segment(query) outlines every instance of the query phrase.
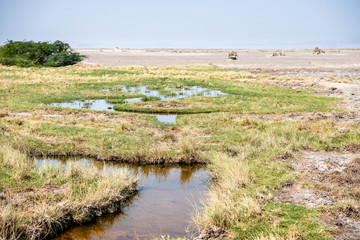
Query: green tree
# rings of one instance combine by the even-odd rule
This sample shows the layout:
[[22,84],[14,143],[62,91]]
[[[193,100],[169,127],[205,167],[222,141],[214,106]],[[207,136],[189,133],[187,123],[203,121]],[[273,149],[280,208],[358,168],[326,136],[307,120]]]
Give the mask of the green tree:
[[50,42],[17,41],[16,41],[9,40],[2,46],[0,46],[0,63],[7,66],[13,65],[21,67],[44,66],[58,67],[63,66],[72,65],[77,63],[83,60],[86,56],[75,52],[72,50],[69,44],[58,40],[52,43]]

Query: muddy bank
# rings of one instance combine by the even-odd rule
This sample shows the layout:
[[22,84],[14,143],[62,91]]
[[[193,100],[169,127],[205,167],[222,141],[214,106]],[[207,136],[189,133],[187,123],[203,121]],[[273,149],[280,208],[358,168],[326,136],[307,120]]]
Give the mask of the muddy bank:
[[[18,190],[12,190],[0,191],[1,207],[3,210],[2,216],[6,218],[6,210],[11,207],[20,205],[24,209],[29,212],[34,212],[31,219],[26,226],[17,226],[19,220],[15,216],[7,222],[8,226],[3,226],[4,233],[8,227],[14,229],[9,231],[9,238],[14,237],[17,239],[51,239],[69,229],[75,226],[94,221],[95,219],[107,214],[119,211],[127,206],[138,191],[138,185],[135,183],[130,186],[125,188],[120,192],[104,202],[95,202],[82,206],[74,206],[67,202],[59,201],[66,193],[71,190],[71,184],[57,185],[49,184],[42,188],[30,188]],[[35,213],[40,200],[45,201],[57,201],[47,204],[46,208],[57,209],[57,216],[43,216],[41,212]],[[14,231],[12,234],[10,231]]]
[[140,178],[138,185],[140,189],[135,196],[129,201],[127,206],[106,216],[99,218],[95,221],[75,227],[56,238],[57,240],[64,239],[130,239],[154,239],[154,237],[166,236],[179,237],[190,237],[198,231],[191,221],[195,208],[200,206],[200,199],[205,196],[207,189],[209,178],[204,166],[161,166],[145,165],[139,166],[114,163],[106,163],[99,161],[95,161],[88,159],[70,158],[64,159],[47,159],[41,160],[41,164],[49,162],[53,162],[57,164],[66,165],[75,162],[80,162],[85,166],[95,166],[100,169],[105,169],[110,172],[113,169],[126,169],[132,174]]
[[[69,156],[87,157],[99,160],[109,161],[121,163],[138,164],[163,165],[184,164],[184,165],[199,164],[205,164],[207,161],[202,151],[195,145],[191,145],[191,138],[200,137],[207,137],[206,133],[199,131],[190,131],[186,128],[174,127],[163,129],[157,129],[151,132],[147,135],[156,137],[157,141],[154,141],[154,147],[148,147],[147,150],[139,147],[134,146],[132,151],[126,149],[123,151],[97,151],[92,147],[88,147],[84,141],[77,139],[64,138],[60,136],[48,136],[40,134],[36,132],[22,131],[10,126],[0,126],[0,132],[4,138],[7,138],[14,147],[22,151],[31,157],[36,157],[41,158],[46,157]],[[46,118],[46,116],[41,116],[41,119],[33,120],[31,115],[29,116],[25,113],[21,113],[20,120],[18,117],[13,121],[23,123],[23,119],[29,122],[33,122],[42,121],[42,117]],[[70,118],[68,125],[72,126],[77,125],[73,121],[74,115],[69,116],[59,115],[55,118]],[[110,128],[102,128],[98,131],[106,133],[114,129]],[[79,119],[89,119],[92,124],[92,113],[89,117],[81,115]],[[61,126],[68,124],[62,121]],[[125,131],[131,132],[131,129],[126,129]],[[110,121],[116,121],[112,117]],[[172,148],[172,152],[167,150]],[[50,118],[54,118],[52,114]]]
[[88,153],[79,151],[79,152],[75,151],[71,153],[64,153],[60,151],[49,154],[39,151],[35,149],[31,150],[31,149],[26,153],[31,157],[43,158],[66,157],[80,157],[96,159],[100,161],[114,162],[121,163],[125,163],[135,165],[140,165],[144,164],[151,165],[169,165],[167,166],[176,165],[191,165],[195,164],[204,165],[206,164],[207,160],[196,153],[191,153],[187,156],[181,156],[177,157],[166,154],[161,155],[157,153],[151,153],[140,155],[135,156],[119,155],[110,155],[106,156],[102,155]]
[[[0,192],[1,213],[3,218],[7,209],[14,208],[29,215],[31,221],[25,225],[17,226],[16,219],[8,220],[7,224],[14,227],[18,233],[14,239],[67,239],[152,239],[157,236],[188,237],[198,234],[198,229],[191,221],[195,209],[201,205],[200,199],[205,197],[209,182],[209,177],[204,166],[200,165],[187,166],[131,165],[80,158],[58,158],[56,159],[48,159],[36,160],[36,168],[42,175],[43,169],[62,169],[66,172],[71,171],[72,182],[68,181],[63,184],[45,184],[44,186],[15,189],[8,188]],[[86,199],[73,203],[66,198],[79,187],[92,188],[83,184],[75,182],[77,171],[70,170],[75,166],[81,167],[85,174],[88,169],[95,168],[103,174],[111,174],[115,172],[125,172],[141,180],[125,188],[105,201],[87,201]],[[43,208],[47,210],[42,214]]]

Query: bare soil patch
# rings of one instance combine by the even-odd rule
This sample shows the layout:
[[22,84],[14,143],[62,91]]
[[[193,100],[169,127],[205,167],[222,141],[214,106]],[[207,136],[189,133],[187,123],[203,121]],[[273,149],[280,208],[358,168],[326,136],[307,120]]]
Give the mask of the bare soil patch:
[[249,116],[250,117],[256,118],[267,121],[284,121],[288,122],[297,121],[309,122],[326,121],[343,122],[352,121],[356,122],[360,121],[360,113],[354,112],[343,113],[331,112],[327,113],[317,112],[312,112],[310,113],[297,113],[275,114],[242,114],[241,116],[245,117]]
[[295,169],[300,172],[307,172],[314,171],[331,173],[336,172],[340,172],[345,169],[350,162],[355,158],[355,154],[348,154],[321,152],[305,152],[301,154],[301,161],[295,162],[292,164]]
[[360,82],[359,80],[355,80],[350,83],[331,82],[327,81],[320,81],[319,84],[322,87],[328,90],[323,94],[318,94],[333,97],[343,98],[344,100],[339,105],[341,108],[352,111],[356,111],[359,112],[360,110]]
[[360,199],[360,157],[353,153],[323,152],[307,151],[299,154],[296,161],[291,162],[295,172],[299,173],[300,177],[296,183],[275,192],[275,200],[287,203],[293,203],[310,207],[325,207],[329,208],[323,216],[321,216],[320,221],[325,224],[338,230],[334,235],[335,239],[359,239],[360,235],[360,206],[356,203],[350,203],[340,204],[343,199]]
[[286,203],[293,203],[306,206],[311,208],[315,207],[324,206],[329,206],[334,205],[336,201],[335,201],[334,197],[328,195],[326,192],[318,190],[312,189],[306,189],[301,186],[302,185],[296,184],[294,185],[278,191],[276,193],[276,200]]
[[321,216],[320,220],[325,224],[337,230],[337,233],[333,236],[335,240],[356,240],[360,239],[360,221],[344,216],[344,214],[340,213],[331,213]]
[[[332,67],[319,67],[311,64],[311,60],[309,58],[310,65],[308,61],[308,65],[301,68],[284,66],[283,68],[276,68],[278,69],[270,68],[263,68],[243,69],[252,73],[257,74],[267,74],[273,76],[281,76],[292,77],[296,78],[296,77],[319,78],[333,77],[344,78],[356,78],[360,76],[360,69],[352,64],[347,64],[342,66]],[[314,59],[318,58],[314,55]]]

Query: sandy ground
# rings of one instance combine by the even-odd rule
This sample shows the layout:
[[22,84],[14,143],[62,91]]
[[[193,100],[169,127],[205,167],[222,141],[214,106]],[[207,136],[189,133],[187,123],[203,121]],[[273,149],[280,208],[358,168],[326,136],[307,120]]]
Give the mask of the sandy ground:
[[[86,64],[98,64],[106,66],[124,66],[128,65],[149,66],[194,65],[206,65],[211,64],[233,68],[242,69],[251,69],[255,72],[266,72],[270,74],[274,72],[277,74],[302,74],[314,76],[317,72],[321,72],[327,75],[338,75],[340,74],[344,76],[360,75],[360,49],[356,50],[338,49],[325,49],[325,54],[314,55],[311,50],[236,50],[238,54],[238,60],[229,60],[227,57],[230,50],[187,50],[165,49],[97,49],[76,49],[76,52],[90,56],[83,62]],[[272,54],[280,51],[286,55],[282,56],[273,57]]]

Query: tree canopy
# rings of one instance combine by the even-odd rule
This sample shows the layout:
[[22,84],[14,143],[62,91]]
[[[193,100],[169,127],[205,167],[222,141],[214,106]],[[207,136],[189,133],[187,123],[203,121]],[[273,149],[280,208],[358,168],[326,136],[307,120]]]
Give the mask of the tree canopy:
[[19,41],[9,40],[2,46],[0,46],[0,63],[4,65],[11,66],[13,65],[21,67],[45,66],[52,67],[57,67],[71,65],[75,64],[83,60],[86,56],[75,52],[72,50],[69,44],[58,40],[52,43],[50,42]]

